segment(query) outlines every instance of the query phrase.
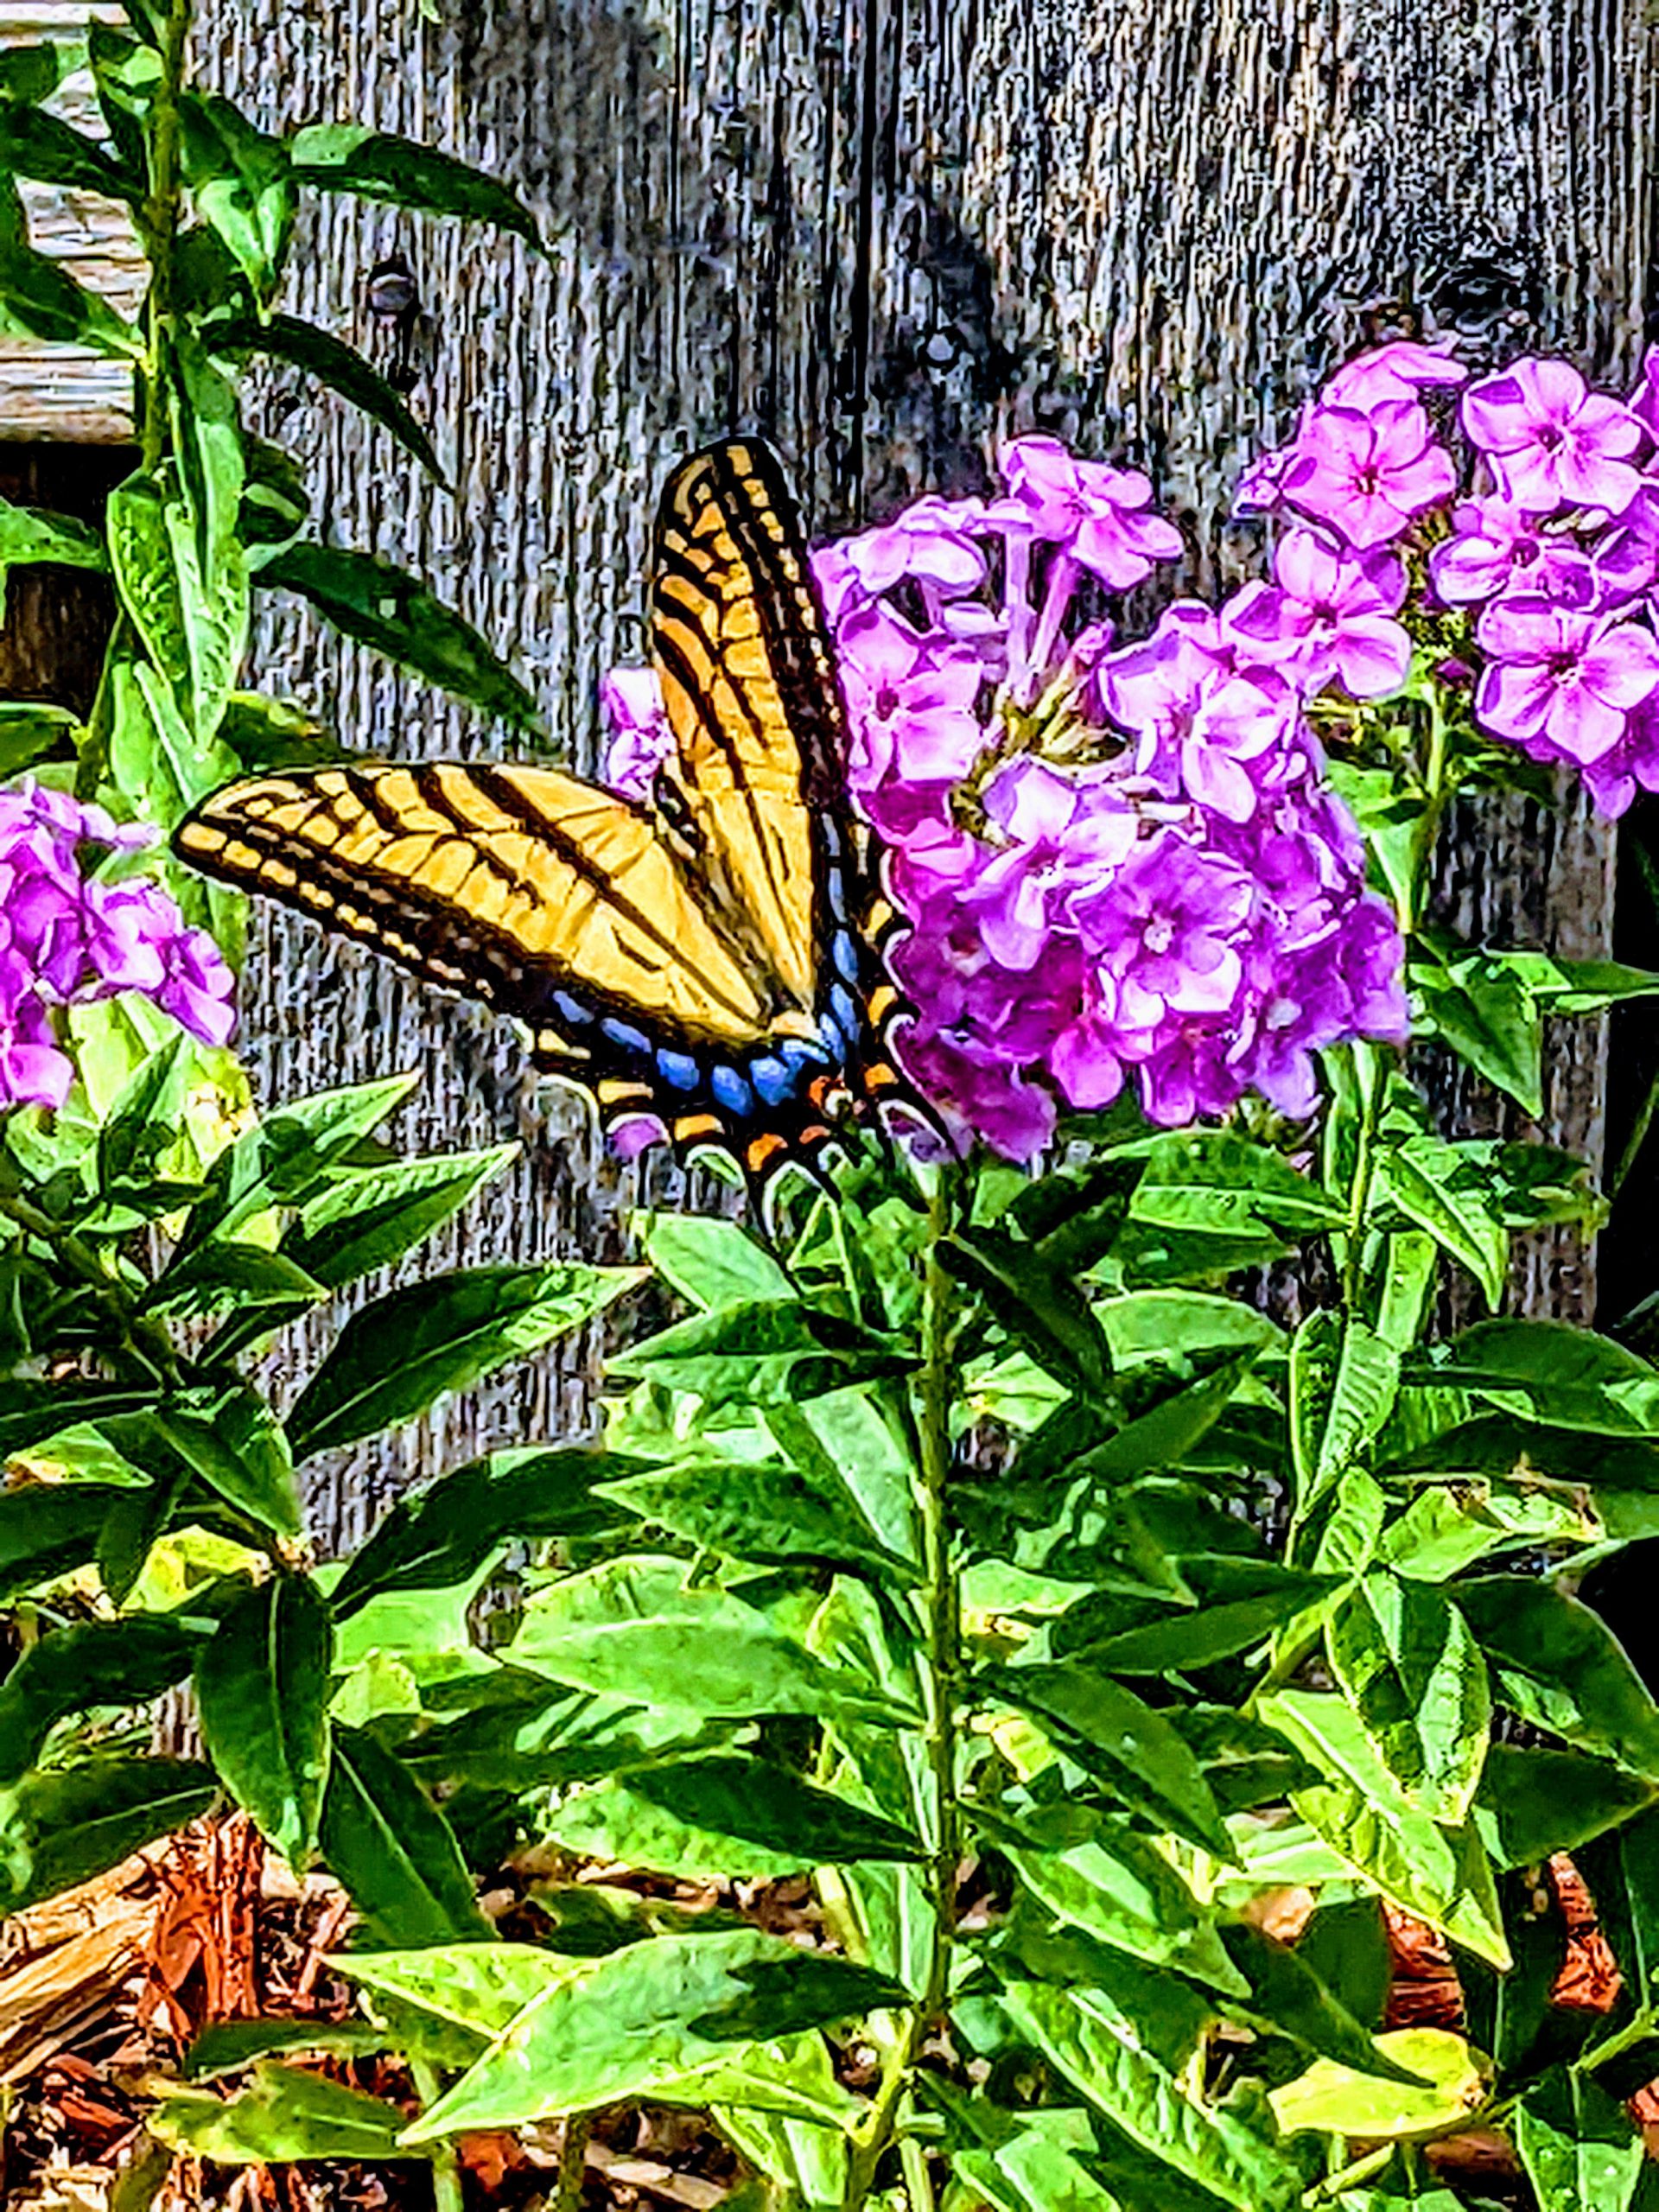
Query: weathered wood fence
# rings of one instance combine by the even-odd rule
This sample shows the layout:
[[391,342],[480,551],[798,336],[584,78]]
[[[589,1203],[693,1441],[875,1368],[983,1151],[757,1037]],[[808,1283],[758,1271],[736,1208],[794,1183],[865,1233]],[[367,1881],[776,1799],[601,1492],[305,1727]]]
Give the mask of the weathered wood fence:
[[[842,526],[927,486],[973,486],[995,429],[1039,424],[1146,466],[1188,524],[1196,585],[1240,574],[1255,542],[1226,521],[1230,479],[1327,365],[1376,332],[1417,325],[1462,332],[1472,353],[1544,342],[1604,372],[1635,364],[1655,254],[1656,36],[1642,0],[217,0],[202,32],[207,66],[266,122],[356,118],[425,137],[500,172],[537,206],[550,240],[544,261],[491,235],[334,200],[307,219],[293,305],[374,351],[365,275],[389,251],[408,256],[423,298],[416,395],[456,488],[448,495],[332,399],[277,378],[263,394],[267,421],[306,454],[325,528],[425,571],[530,673],[569,759],[592,763],[598,676],[639,651],[645,530],[662,472],[689,445],[730,426],[759,427],[784,448],[819,527]],[[409,1066],[424,1073],[400,1135],[434,1146],[523,1137],[524,1159],[423,1265],[617,1248],[620,1184],[564,1102],[527,1085],[512,1036],[300,922],[267,913],[254,930],[245,1040],[265,1099]],[[1577,817],[1554,825],[1521,807],[1464,824],[1446,893],[1463,926],[1587,953],[1603,946],[1610,909],[1610,842]],[[411,1471],[451,1464],[485,1444],[587,1423],[589,1366],[576,1347],[329,1472],[316,1502],[324,1541],[354,1541]],[[283,607],[262,620],[252,677],[320,709],[355,744],[411,755],[486,748],[494,736]],[[1552,1070],[1553,1121],[1595,1153],[1603,1050],[1587,1026]],[[1572,1248],[1547,1245],[1530,1268],[1534,1306],[1581,1312],[1586,1287]]]

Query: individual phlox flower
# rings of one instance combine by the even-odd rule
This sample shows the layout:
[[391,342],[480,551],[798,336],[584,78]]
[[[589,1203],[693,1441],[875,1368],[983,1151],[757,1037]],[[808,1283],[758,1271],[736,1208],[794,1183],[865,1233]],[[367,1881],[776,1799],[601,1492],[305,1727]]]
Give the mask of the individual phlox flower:
[[1306,694],[1316,692],[1335,682],[1357,701],[1384,696],[1401,688],[1410,668],[1411,637],[1395,618],[1407,594],[1403,569],[1390,555],[1363,557],[1338,550],[1306,529],[1292,529],[1281,539],[1274,551],[1274,584],[1249,583],[1230,601],[1226,616],[1229,631],[1262,659],[1275,665]]
[[1643,425],[1628,406],[1605,394],[1590,391],[1579,371],[1565,361],[1527,358],[1469,387],[1460,401],[1461,422],[1470,441],[1488,458],[1503,493],[1512,503],[1546,514],[1564,505],[1598,508],[1617,514],[1634,499],[1641,478],[1628,457],[1643,443]]
[[602,772],[606,785],[619,795],[641,805],[649,801],[658,773],[672,753],[673,741],[657,671],[650,667],[624,666],[613,669],[601,681],[599,690],[601,710],[611,734]]
[[1540,598],[1516,598],[1495,602],[1481,615],[1476,635],[1487,660],[1474,696],[1477,717],[1490,733],[1541,750],[1535,757],[1560,757],[1583,765],[1607,755],[1624,734],[1630,710],[1659,690],[1659,640],[1637,623],[1563,608]]
[[1391,542],[1420,514],[1451,495],[1457,484],[1451,457],[1435,440],[1427,414],[1414,400],[1383,400],[1363,410],[1322,403],[1309,411],[1297,436],[1295,454],[1282,479],[1282,497],[1303,514],[1324,523],[1351,546],[1361,551]]

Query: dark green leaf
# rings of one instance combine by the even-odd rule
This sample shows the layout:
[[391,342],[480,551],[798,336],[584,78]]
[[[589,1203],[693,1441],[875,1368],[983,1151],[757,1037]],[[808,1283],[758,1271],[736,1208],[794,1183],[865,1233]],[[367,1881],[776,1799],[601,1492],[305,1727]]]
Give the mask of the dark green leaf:
[[1487,1176],[1462,1149],[1420,1129],[1380,1146],[1374,1163],[1372,1192],[1376,1201],[1388,1203],[1421,1228],[1474,1276],[1492,1311],[1501,1304],[1509,1266],[1509,1239],[1503,1213]]
[[1652,1781],[1659,1782],[1659,1709],[1611,1631],[1592,1610],[1551,1583],[1520,1575],[1494,1575],[1454,1585],[1451,1592],[1495,1669],[1497,1697],[1522,1717],[1586,1750],[1611,1754]]
[[1642,2138],[1624,2110],[1578,2069],[1558,2066],[1524,2090],[1510,2124],[1523,2170],[1536,2193],[1539,2212],[1627,2212],[1641,2178],[1645,2154]]
[[164,1617],[139,1616],[127,1621],[74,1623],[48,1633],[29,1646],[0,1686],[0,1789],[17,1783],[38,1756],[54,1725],[67,1715],[97,1707],[143,1706],[188,1674],[200,1636],[189,1627]]
[[302,1459],[414,1419],[445,1394],[468,1388],[505,1362],[534,1351],[593,1319],[641,1279],[639,1270],[556,1263],[543,1266],[505,1266],[454,1271],[387,1294],[353,1313],[288,1415],[288,1427],[296,1457]]
[[159,1837],[201,1816],[210,1808],[216,1793],[213,1774],[200,1764],[168,1758],[111,1757],[30,1776],[19,1788],[0,1827],[0,1910],[11,1914],[92,1878]]
[[925,1855],[919,1840],[892,1823],[807,1781],[790,1770],[753,1756],[716,1754],[639,1768],[626,1774],[625,1785],[633,1795],[703,1833],[761,1845],[802,1868],[868,1860],[918,1860]]
[[162,73],[161,57],[153,48],[130,37],[109,23],[94,18],[87,26],[88,54],[100,109],[123,164],[136,178],[147,175],[147,149],[144,127]]
[[240,2071],[258,2059],[276,2052],[317,2051],[351,2056],[384,2049],[388,2038],[383,2031],[364,2022],[313,2018],[244,2019],[213,2022],[199,2031],[185,2050],[181,2070],[186,2082],[200,2082]]
[[1408,982],[1420,998],[1427,1027],[1480,1075],[1512,1098],[1535,1119],[1542,1116],[1541,1065],[1541,1018],[1530,991],[1502,962],[1473,956],[1446,964],[1433,950],[1416,942],[1408,965]]
[[361,1141],[408,1096],[419,1077],[410,1074],[315,1094],[285,1105],[238,1136],[215,1160],[208,1175],[208,1196],[192,1211],[181,1246],[186,1249],[209,1236],[232,1238],[245,1222],[279,1204],[302,1207],[345,1168]]
[[[208,591],[215,591],[227,566],[240,563],[236,538],[245,476],[239,405],[235,385],[214,364],[197,334],[181,327],[173,340],[174,384],[171,395],[175,457],[194,525],[195,568]],[[215,722],[236,671],[232,665],[221,683],[213,685]]]
[[1254,1348],[1191,1387],[1173,1393],[1083,1456],[1077,1467],[1096,1484],[1119,1483],[1146,1473],[1163,1472],[1179,1467],[1222,1416],[1257,1355]]
[[297,1312],[325,1297],[325,1287],[284,1255],[250,1244],[212,1243],[182,1254],[167,1268],[142,1302],[145,1313],[169,1314],[179,1319],[200,1319],[223,1312],[272,1307]]
[[284,261],[296,208],[296,196],[289,145],[259,130],[230,102],[219,95],[186,90],[180,103],[184,172],[197,208],[216,231],[262,299],[275,289]]
[[943,1263],[980,1294],[992,1319],[1041,1367],[1086,1398],[1103,1399],[1111,1391],[1112,1359],[1106,1336],[1076,1280],[1050,1266],[1040,1252],[992,1229],[965,1231],[940,1246]]
[[[123,1488],[92,1484],[32,1484],[0,1492],[0,1601],[42,1586],[92,1561],[104,1520],[130,1493]],[[43,1436],[63,1425],[65,1409],[60,1403],[56,1419],[41,1422]]]
[[418,578],[368,555],[310,543],[295,543],[259,569],[260,582],[297,592],[345,634],[457,697],[534,735],[543,734],[540,714],[533,697],[468,622],[435,598]]
[[1147,1146],[1146,1171],[1135,1192],[1130,1215],[1139,1222],[1180,1232],[1208,1236],[1265,1236],[1274,1241],[1295,1238],[1342,1225],[1344,1210],[1280,1153],[1234,1132],[1198,1129],[1161,1136]]
[[438,150],[356,124],[311,124],[296,131],[289,143],[295,175],[300,181],[321,188],[345,191],[424,213],[488,223],[540,246],[536,219],[518,196],[499,181]]
[[339,1287],[404,1256],[463,1206],[477,1190],[502,1173],[518,1156],[518,1146],[509,1144],[481,1151],[401,1160],[340,1174],[306,1205],[282,1243],[285,1258],[329,1289]]
[[66,709],[44,704],[0,702],[0,778],[10,778],[64,750],[70,733],[78,727],[75,716]]
[[159,1160],[173,1147],[182,1108],[188,1056],[185,1039],[181,1036],[145,1058],[116,1098],[99,1134],[97,1157],[99,1189],[105,1196],[125,1182],[146,1180],[156,1173]]
[[1370,2032],[1381,2028],[1395,1971],[1388,1924],[1380,1898],[1373,1894],[1316,1907],[1297,1942],[1296,1955],[1319,1978],[1345,2010]]
[[1564,1323],[1544,1320],[1503,1320],[1483,1324],[1463,1333],[1428,1371],[1430,1378],[1443,1388],[1481,1392],[1524,1416],[1528,1412],[1554,1426],[1615,1436],[1659,1433],[1659,1373],[1651,1363],[1606,1338]]
[[1231,1840],[1196,1756],[1170,1719],[1103,1671],[1075,1658],[1063,1664],[1006,1668],[995,1678],[996,1691],[1039,1719],[1061,1724],[1063,1749],[1131,1807],[1224,1860],[1231,1854]]
[[101,1418],[99,1431],[130,1463],[166,1484],[196,1479],[260,1528],[284,1536],[299,1533],[300,1511],[286,1440],[269,1408],[256,1392],[237,1383],[220,1389],[201,1387],[151,1412]]
[[331,333],[294,317],[276,314],[264,321],[234,320],[215,324],[208,335],[213,350],[225,354],[265,353],[317,378],[385,428],[441,483],[446,481],[429,436],[400,396],[357,350]]
[[35,251],[29,241],[26,216],[14,181],[10,177],[0,180],[0,328],[52,343],[76,345],[113,358],[133,358],[140,350],[138,334],[99,297],[79,285],[60,262]]
[[259,772],[297,766],[321,766],[348,757],[323,726],[295,702],[247,692],[233,692],[229,696],[218,735],[244,772]]
[[0,168],[13,175],[134,203],[142,199],[147,186],[142,175],[130,174],[97,143],[49,112],[9,98],[0,103]]
[[493,1452],[398,1498],[351,1561],[334,1592],[334,1612],[342,1619],[374,1597],[396,1590],[455,1587],[469,1582],[495,1549],[510,1539],[570,1538],[614,1527],[618,1516],[611,1506],[594,1503],[594,1485],[628,1471],[635,1463],[588,1447],[531,1447]]
[[50,99],[66,73],[73,69],[76,55],[73,41],[51,40],[39,43],[10,47],[0,53],[0,99],[9,102],[39,102]]
[[1494,1863],[1502,1867],[1534,1866],[1557,1852],[1571,1852],[1649,1808],[1656,1801],[1656,1785],[1608,1762],[1574,1752],[1499,1744],[1491,1746],[1474,1805],[1475,1824]]
[[1420,2079],[1378,2050],[1373,2035],[1328,1987],[1299,1948],[1294,1951],[1249,1923],[1224,1927],[1220,1933],[1230,1959],[1249,1986],[1249,1999],[1229,2005],[1260,2029],[1285,2035],[1310,2054],[1326,2056],[1355,2070],[1402,2082]]
[[327,1786],[321,1807],[321,1842],[323,1860],[350,1893],[376,1941],[411,1948],[474,1940],[493,1933],[474,1901],[473,1886],[452,1827],[404,1765],[370,1735],[336,1725]]
[[196,1683],[204,1738],[221,1776],[272,1845],[296,1868],[303,1868],[315,1845],[328,1751],[327,1711],[333,1631],[327,1603],[309,1577],[283,1574],[247,1592],[230,1607],[196,1662]]

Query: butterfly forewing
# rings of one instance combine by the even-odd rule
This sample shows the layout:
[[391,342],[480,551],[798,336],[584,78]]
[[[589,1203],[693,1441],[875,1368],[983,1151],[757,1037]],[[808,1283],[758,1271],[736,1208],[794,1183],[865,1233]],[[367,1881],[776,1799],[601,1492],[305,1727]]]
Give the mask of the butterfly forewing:
[[766,1013],[754,985],[706,917],[648,817],[593,786],[553,770],[456,765],[340,766],[236,784],[202,804],[179,830],[180,852],[210,871],[313,913],[329,925],[369,941],[429,978],[467,991],[539,1027],[560,1025],[552,994],[563,988],[584,1001],[669,1029],[677,1042],[741,1050],[765,1033]]
[[826,868],[839,868],[842,855],[824,849],[827,822],[842,810],[842,709],[831,654],[812,587],[800,524],[775,459],[759,442],[736,439],[693,456],[668,481],[659,513],[652,605],[654,652],[677,748],[676,770],[697,832],[699,881],[758,973],[774,982],[780,1001],[812,1014],[820,988],[827,921],[822,899]]

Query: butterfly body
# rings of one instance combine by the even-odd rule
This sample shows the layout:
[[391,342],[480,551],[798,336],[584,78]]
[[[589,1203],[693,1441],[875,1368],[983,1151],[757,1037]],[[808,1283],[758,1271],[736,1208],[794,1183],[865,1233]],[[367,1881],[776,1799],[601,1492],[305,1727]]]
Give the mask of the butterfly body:
[[842,798],[841,700],[799,528],[777,463],[758,442],[738,439],[693,456],[670,478],[658,519],[652,604],[654,654],[675,743],[655,806],[646,808],[556,769],[518,764],[362,762],[245,779],[205,800],[180,826],[176,849],[204,871],[270,895],[378,950],[421,976],[475,997],[526,1024],[536,1063],[589,1088],[608,1119],[657,1114],[681,1144],[728,1143],[754,1175],[824,1141],[837,1115],[890,1081],[877,1040],[892,996],[865,929],[870,897]]

